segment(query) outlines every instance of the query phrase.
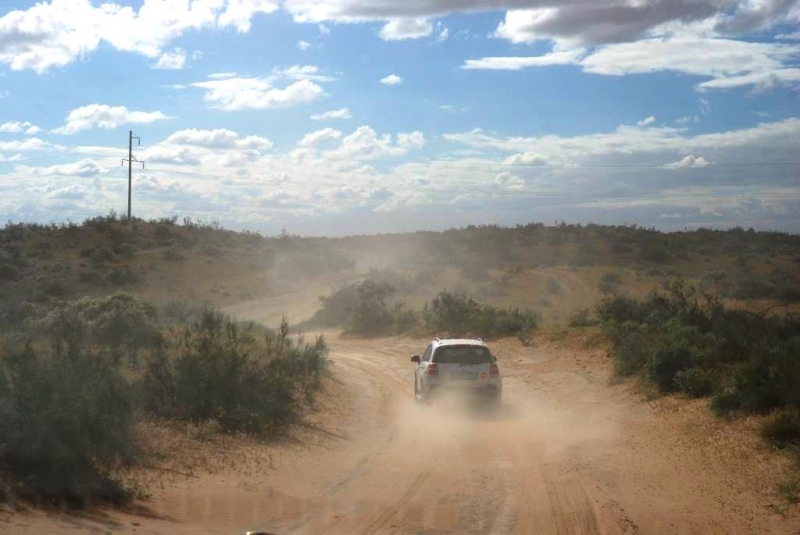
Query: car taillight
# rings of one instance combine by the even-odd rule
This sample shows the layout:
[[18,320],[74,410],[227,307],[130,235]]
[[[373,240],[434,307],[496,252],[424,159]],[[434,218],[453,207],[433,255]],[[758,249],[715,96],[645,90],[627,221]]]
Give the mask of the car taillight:
[[436,363],[433,363],[429,364],[427,372],[429,376],[436,377],[438,377],[439,373],[438,372],[438,367]]
[[490,376],[493,377],[499,377],[499,369],[497,365],[497,364],[492,363],[490,366]]

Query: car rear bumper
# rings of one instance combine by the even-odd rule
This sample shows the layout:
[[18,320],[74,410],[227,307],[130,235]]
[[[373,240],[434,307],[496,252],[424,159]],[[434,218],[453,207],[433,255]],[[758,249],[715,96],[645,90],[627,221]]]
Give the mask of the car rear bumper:
[[475,385],[475,384],[452,382],[444,382],[446,383],[428,384],[428,392],[433,395],[436,391],[447,392],[462,392],[477,395],[482,395],[488,397],[499,397],[502,392],[502,384],[492,383]]

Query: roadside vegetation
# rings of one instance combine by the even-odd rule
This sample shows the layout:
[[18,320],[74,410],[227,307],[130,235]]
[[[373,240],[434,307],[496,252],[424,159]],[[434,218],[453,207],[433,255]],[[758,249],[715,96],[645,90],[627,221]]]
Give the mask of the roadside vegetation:
[[375,336],[410,333],[461,336],[479,336],[487,338],[495,338],[505,336],[517,336],[526,343],[537,326],[538,316],[532,309],[504,308],[481,303],[463,294],[445,290],[441,291],[419,311],[412,310],[403,302],[399,301],[389,305],[388,300],[396,290],[387,283],[377,283],[371,279],[359,283],[347,284],[336,289],[328,296],[321,297],[321,308],[305,326],[343,327],[346,333],[354,335]]
[[154,306],[122,293],[100,298],[88,298],[56,304],[50,310],[29,316],[22,328],[3,332],[4,343],[0,352],[0,476],[6,495],[77,505],[98,501],[121,503],[143,491],[123,478],[121,468],[146,462],[134,428],[138,422],[152,418],[201,424],[212,423],[225,433],[241,432],[268,438],[280,433],[287,425],[297,421],[313,401],[326,368],[326,345],[321,337],[310,343],[290,340],[286,322],[275,332],[237,323],[211,308],[188,312],[176,322],[174,304],[164,314]]
[[[331,238],[300,238],[285,231],[275,236],[224,230],[216,223],[174,217],[126,222],[113,213],[78,223],[51,224],[7,223],[0,233],[0,487],[15,495],[80,504],[94,500],[124,501],[138,490],[120,476],[123,467],[144,462],[134,429],[147,419],[270,438],[301,418],[317,394],[325,369],[325,341],[295,339],[286,323],[273,330],[232,321],[213,308],[310,287],[332,287],[315,316],[299,327],[340,327],[352,336],[382,336],[398,334],[498,337],[515,336],[527,344],[537,327],[566,324],[583,330],[599,324],[610,340],[617,374],[642,377],[657,395],[675,392],[708,399],[718,415],[766,414],[763,436],[783,449],[798,448],[800,393],[798,306],[800,302],[800,236],[735,228],[667,233],[636,226],[566,225],[471,226],[447,231]],[[678,275],[691,282],[670,283]]]
[[[597,315],[611,343],[616,374],[623,376],[639,375],[657,394],[682,393],[693,398],[710,398],[710,409],[720,416],[731,417],[741,414],[768,415],[761,427],[761,435],[777,448],[786,450],[796,457],[800,469],[800,317],[793,314],[779,314],[770,309],[760,312],[727,308],[717,295],[703,294],[682,280],[675,280],[666,293],[654,292],[645,300],[639,301],[620,296],[607,298],[597,306]],[[799,473],[786,485],[799,478]]]

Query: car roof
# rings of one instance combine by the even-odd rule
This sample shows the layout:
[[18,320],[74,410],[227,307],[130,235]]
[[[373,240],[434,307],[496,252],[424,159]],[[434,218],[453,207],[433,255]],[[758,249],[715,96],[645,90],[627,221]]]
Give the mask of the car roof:
[[433,345],[437,347],[445,346],[462,345],[467,345],[487,347],[482,339],[478,338],[474,338],[468,339],[464,338],[444,339],[435,338],[433,341]]

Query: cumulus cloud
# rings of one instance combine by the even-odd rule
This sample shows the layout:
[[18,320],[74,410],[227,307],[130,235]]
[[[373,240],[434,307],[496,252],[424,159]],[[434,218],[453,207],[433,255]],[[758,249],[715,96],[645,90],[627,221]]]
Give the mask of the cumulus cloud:
[[226,129],[205,130],[191,129],[186,129],[172,133],[164,142],[164,144],[175,145],[187,145],[217,149],[237,149],[266,150],[270,149],[273,145],[272,141],[266,138],[258,136],[247,136],[243,138],[236,132]]
[[187,58],[186,51],[180,48],[176,48],[173,52],[164,52],[153,66],[154,69],[169,70],[182,70],[186,64]]
[[403,80],[401,77],[395,74],[391,74],[379,80],[381,83],[388,86],[392,86],[401,84]]
[[42,167],[36,167],[20,166],[18,170],[30,175],[43,176],[72,176],[86,178],[97,176],[105,173],[107,169],[92,159],[83,159],[73,163],[60,164]]
[[351,134],[343,138],[339,146],[325,153],[326,159],[351,160],[374,159],[393,156],[400,156],[406,154],[409,150],[421,148],[425,144],[424,135],[420,132],[404,133],[398,134],[396,143],[394,143],[391,134],[378,135],[375,130],[368,126],[361,126]]
[[298,49],[302,50],[306,50],[312,47],[312,45],[310,42],[303,40],[299,40],[296,46]]
[[315,101],[325,93],[322,87],[306,79],[297,81],[283,88],[273,87],[273,80],[269,78],[255,78],[235,77],[194,83],[191,86],[206,89],[204,100],[213,107],[229,111],[252,109],[265,109],[290,107]]
[[0,63],[8,64],[12,70],[32,70],[43,73],[54,67],[64,66],[94,51],[103,43],[123,51],[134,52],[153,58],[160,57],[165,46],[188,30],[198,30],[210,28],[233,28],[239,32],[249,31],[252,17],[259,13],[271,13],[278,8],[277,3],[265,0],[234,0],[167,2],[159,0],[144,0],[138,11],[129,6],[107,3],[96,6],[89,0],[53,0],[38,3],[25,10],[14,10],[0,17]]
[[655,117],[651,115],[637,122],[637,126],[644,127],[644,126],[648,126],[655,122]]
[[105,104],[90,104],[72,110],[68,115],[64,126],[54,129],[52,133],[67,135],[94,128],[111,129],[127,124],[147,124],[169,118],[160,111],[147,112],[141,111],[130,111],[124,106],[113,107]]
[[429,36],[433,33],[433,24],[426,18],[417,18],[403,17],[392,19],[381,28],[379,35],[383,40],[390,41],[416,39]]
[[5,151],[25,151],[42,150],[54,148],[58,148],[58,147],[35,137],[22,140],[4,141],[0,141],[0,150]]
[[342,132],[331,128],[325,128],[320,130],[306,134],[299,143],[299,145],[307,147],[313,147],[323,143],[333,141],[342,137]]
[[309,119],[316,121],[339,119],[348,119],[352,118],[349,108],[345,107],[346,108],[335,109],[337,110],[331,110],[321,113],[311,115]]
[[43,130],[43,129],[27,121],[22,122],[7,122],[0,125],[0,133],[24,133],[27,135],[35,135]]
[[702,157],[696,157],[692,155],[688,155],[675,163],[667,164],[665,167],[671,169],[703,168],[709,166],[710,162],[701,156]]

